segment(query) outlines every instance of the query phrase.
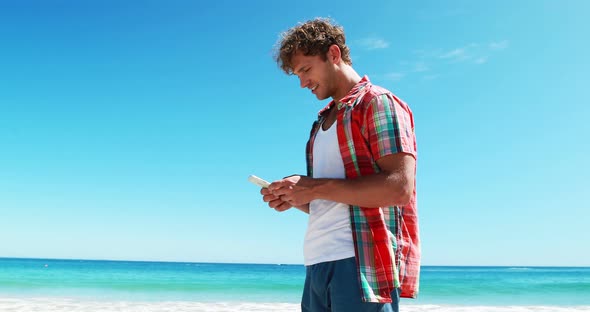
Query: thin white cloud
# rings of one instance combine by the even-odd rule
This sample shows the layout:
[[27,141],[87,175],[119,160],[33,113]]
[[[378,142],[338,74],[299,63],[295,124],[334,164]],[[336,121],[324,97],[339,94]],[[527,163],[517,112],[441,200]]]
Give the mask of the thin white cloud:
[[487,56],[485,56],[477,58],[474,62],[477,64],[483,64],[487,62],[488,58]]
[[388,79],[394,81],[398,81],[402,79],[405,75],[404,73],[395,72],[391,72],[384,75],[386,79]]
[[468,44],[463,47],[456,48],[444,53],[439,54],[438,58],[446,60],[453,63],[460,62],[467,62],[478,64],[482,64],[487,63],[490,57],[490,53],[495,53],[502,50],[507,49],[510,43],[506,40],[501,41],[493,42],[488,44],[472,43]]
[[[411,51],[414,55],[413,60],[403,60],[399,62],[401,68],[401,72],[392,72],[379,75],[381,78],[393,81],[399,81],[409,75],[413,77],[419,77],[423,80],[433,80],[439,78],[440,74],[434,74],[449,65],[464,64],[482,65],[489,63],[498,52],[509,48],[509,40],[501,40],[499,41],[490,41],[482,43],[472,42],[452,49],[444,50],[438,48],[424,49],[418,49]],[[386,43],[378,43],[380,40],[372,39],[366,39],[362,42],[366,48],[374,48],[386,46]]]
[[506,40],[502,40],[504,41],[496,42],[492,42],[489,44],[489,48],[492,50],[502,50],[506,49],[509,45],[509,42]]
[[462,60],[467,58],[467,56],[466,52],[464,48],[458,48],[453,50],[452,50],[441,55],[439,57],[443,59],[458,60]]
[[417,72],[424,72],[429,70],[430,69],[428,65],[426,63],[422,62],[417,62],[414,67],[414,71]]
[[358,41],[358,44],[362,47],[369,50],[379,49],[383,49],[389,47],[389,43],[386,41],[382,39],[374,37],[370,37],[368,38],[362,39]]

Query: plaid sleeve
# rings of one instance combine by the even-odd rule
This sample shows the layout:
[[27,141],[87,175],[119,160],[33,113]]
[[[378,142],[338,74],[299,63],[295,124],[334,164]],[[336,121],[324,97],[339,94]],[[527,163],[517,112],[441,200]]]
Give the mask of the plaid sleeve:
[[413,116],[409,106],[391,93],[383,93],[373,97],[367,105],[365,115],[366,122],[365,133],[371,152],[376,159],[392,154],[403,152],[416,157],[416,147]]
[[[364,134],[371,153],[375,160],[388,155],[398,153],[407,153],[416,158],[417,154],[413,115],[408,105],[389,92],[382,92],[372,98],[365,108],[366,129]],[[416,194],[414,188],[414,194],[411,201],[408,205],[386,210],[389,214],[386,218],[390,231],[395,235],[396,255],[396,264],[399,276],[401,297],[408,298],[417,298],[419,286],[420,260],[420,249],[417,208],[415,198]]]

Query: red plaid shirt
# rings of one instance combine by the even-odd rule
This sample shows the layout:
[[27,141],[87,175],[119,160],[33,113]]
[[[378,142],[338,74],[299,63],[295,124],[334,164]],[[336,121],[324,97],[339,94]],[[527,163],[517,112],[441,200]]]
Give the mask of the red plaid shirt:
[[[377,165],[376,160],[389,154],[406,153],[416,157],[417,155],[413,116],[409,107],[402,101],[386,89],[372,85],[366,75],[346,96],[337,103],[333,101],[320,112],[318,120],[313,125],[307,147],[307,176],[313,176],[313,143],[327,111],[334,105],[338,105],[337,126],[338,141],[345,167],[346,178],[351,179],[361,176],[378,173],[380,169]],[[416,201],[416,189],[414,184],[414,192],[409,203],[405,206],[371,207],[350,206],[351,223],[357,263],[358,279],[363,295],[363,302],[391,302],[390,291],[399,286],[401,290],[401,297],[416,298],[419,288],[420,254],[418,219]]]

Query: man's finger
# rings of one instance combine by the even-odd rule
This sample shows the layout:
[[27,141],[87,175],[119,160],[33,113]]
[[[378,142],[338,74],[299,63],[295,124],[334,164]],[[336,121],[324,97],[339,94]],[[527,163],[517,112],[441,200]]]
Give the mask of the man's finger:
[[283,202],[276,208],[275,209],[275,210],[281,212],[287,210],[292,207],[288,202]]

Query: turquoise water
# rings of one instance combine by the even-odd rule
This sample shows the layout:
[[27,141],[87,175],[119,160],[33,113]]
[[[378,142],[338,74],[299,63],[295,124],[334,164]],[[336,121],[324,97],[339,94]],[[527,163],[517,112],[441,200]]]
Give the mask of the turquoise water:
[[590,304],[590,268],[586,267],[433,267],[423,267],[421,278],[421,294],[418,302],[424,302],[441,304],[490,305],[551,305],[562,306]]
[[[55,297],[100,300],[151,301],[176,300],[202,302],[274,302],[295,303],[299,301],[305,273],[303,265],[185,263],[28,259],[0,258],[0,297]],[[420,298],[416,300],[403,300],[404,304],[492,305],[499,306],[514,305],[575,306],[590,305],[590,268],[548,267],[445,267],[427,266],[422,269]]]
[[237,264],[183,263],[159,262],[107,261],[28,259],[0,259],[0,294],[16,296],[47,296],[70,297],[110,300],[131,300],[146,301],[183,300],[209,302],[222,301],[280,302],[296,302],[304,277],[304,266],[277,265]]

